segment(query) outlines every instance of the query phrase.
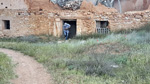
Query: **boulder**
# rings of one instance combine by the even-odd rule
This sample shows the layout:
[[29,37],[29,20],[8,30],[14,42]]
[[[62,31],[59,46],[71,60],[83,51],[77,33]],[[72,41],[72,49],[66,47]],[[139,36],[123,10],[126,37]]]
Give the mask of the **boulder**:
[[[83,0],[51,0],[53,3],[58,4],[61,8],[66,9],[74,10],[79,9]],[[95,5],[98,5],[100,3],[108,7],[112,7],[113,5],[114,0],[86,0],[90,2],[91,2]]]
[[57,3],[61,8],[66,9],[74,10],[79,9],[82,2],[82,0],[57,0]]

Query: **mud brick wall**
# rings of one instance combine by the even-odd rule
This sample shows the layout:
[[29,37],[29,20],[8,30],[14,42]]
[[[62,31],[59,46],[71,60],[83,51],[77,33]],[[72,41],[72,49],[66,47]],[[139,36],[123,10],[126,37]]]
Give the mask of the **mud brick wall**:
[[[108,27],[111,31],[115,31],[131,29],[138,28],[141,26],[150,22],[150,9],[149,9],[142,11],[138,11],[126,12],[122,14],[118,13],[116,9],[110,8],[108,8],[100,4],[96,6],[92,5],[94,4],[89,3],[84,0],[79,10],[71,11],[73,10],[64,10],[59,7],[55,4],[52,3],[48,0],[32,0],[32,2],[29,0],[15,0],[17,1],[11,0],[1,0],[0,3],[0,37],[4,37],[5,36],[9,37],[13,37],[31,35],[36,35],[45,34],[57,36],[61,36],[63,32],[63,22],[66,21],[76,21],[76,35],[82,35],[87,34],[96,33],[96,21],[108,21],[109,23]],[[5,24],[6,26],[5,21],[9,21],[10,23],[10,29],[6,29]],[[8,6],[7,7],[7,8],[4,7]]]
[[[29,29],[28,25],[29,27],[29,22],[28,13],[27,15],[26,11],[22,10],[14,10],[6,9],[8,10],[4,9],[2,10],[0,10],[0,36],[3,36],[1,35],[6,36],[21,36],[26,35],[31,31],[27,30]],[[10,22],[10,29],[5,29],[4,26],[4,22],[5,20],[9,20]]]
[[139,28],[139,27],[144,25],[145,24],[149,23],[150,19],[150,10],[145,10],[147,11],[138,11],[134,12],[136,11],[131,12],[127,12],[123,14],[119,14],[115,15],[114,20],[112,17],[110,27],[112,31],[122,30],[125,29],[125,30],[130,29]]
[[[47,11],[40,11],[34,10],[31,12],[26,11],[28,10],[18,10],[2,9],[4,10],[0,10],[0,36],[6,36],[10,37],[19,36],[34,35],[47,34],[57,36],[61,36],[63,31],[62,28],[63,24],[63,20],[76,20],[77,30],[76,35],[82,35],[87,34],[96,33],[96,21],[108,21],[109,23],[109,27],[111,31],[116,31],[124,29],[126,30],[129,29],[137,28],[143,25],[148,23],[150,20],[150,10],[141,11],[137,12],[127,12],[123,14],[119,14],[118,12],[112,12],[102,13],[98,14],[85,11],[70,11],[66,10],[59,12],[56,13]],[[10,20],[10,30],[8,29],[4,29],[4,20]]]
[[28,5],[26,4],[26,0],[0,0],[0,9],[28,9]]
[[[99,12],[93,11],[86,9],[80,9],[75,11],[69,10],[58,10],[54,11],[42,9],[33,9],[29,11],[30,10],[22,9],[0,9],[0,37],[6,36],[9,37],[13,37],[31,35],[36,35],[45,34],[57,36],[61,36],[63,32],[63,21],[67,20],[70,21],[76,21],[76,35],[82,35],[87,34],[96,33],[96,21],[107,21],[109,22],[109,26],[108,26],[111,31],[125,30],[130,29],[138,28],[141,26],[150,22],[150,10],[138,11],[127,12],[122,14],[118,13],[117,11],[113,11],[110,9],[106,9],[108,10],[105,12]],[[4,26],[4,22],[5,20],[9,20],[10,22],[10,29],[5,29]],[[111,10],[111,11],[107,11],[109,10]]]
[[146,24],[150,22],[150,10],[146,10],[144,11],[135,11],[127,12],[123,14],[118,13],[116,12],[117,13],[113,12],[115,13],[110,13],[106,12],[108,13],[103,13],[99,15],[95,15],[95,19],[101,21],[108,21],[109,23],[109,27],[111,31],[114,31],[125,30],[138,28],[144,25],[145,24]]

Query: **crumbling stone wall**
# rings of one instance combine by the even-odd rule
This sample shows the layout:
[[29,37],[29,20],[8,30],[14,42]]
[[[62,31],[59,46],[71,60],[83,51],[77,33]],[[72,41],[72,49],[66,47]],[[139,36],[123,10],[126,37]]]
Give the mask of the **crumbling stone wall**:
[[[28,31],[29,26],[28,28],[29,23],[29,19],[25,17],[27,17],[27,15],[25,13],[27,12],[23,11],[17,10],[12,10],[6,9],[8,10],[3,9],[5,10],[0,10],[0,33],[1,31],[0,36],[4,35],[2,36],[13,36],[11,37],[15,36],[19,36],[26,35],[31,31]],[[5,20],[9,20],[10,22],[10,29],[4,29],[4,26],[3,28],[4,24],[3,21]],[[23,14],[25,15],[21,15],[19,14],[18,16],[18,12],[26,12]]]
[[27,10],[28,9],[28,5],[26,4],[25,0],[0,0],[0,9],[26,9]]
[[[5,36],[12,37],[17,36],[34,35],[47,34],[57,36],[61,36],[63,31],[62,29],[63,25],[63,20],[76,20],[77,28],[76,27],[77,30],[76,35],[81,35],[93,33],[96,33],[96,21],[108,21],[109,23],[109,27],[111,31],[116,31],[124,29],[128,29],[137,28],[149,22],[150,20],[150,10],[140,11],[139,12],[135,11],[131,12],[127,12],[123,14],[118,13],[116,10],[102,6],[102,5],[95,6],[89,3],[85,2],[83,2],[80,9],[75,11],[69,10],[64,10],[56,9],[55,11],[53,10],[48,10],[43,8],[41,9],[35,7],[35,9],[28,10],[20,9],[0,9],[0,37]],[[3,20],[10,20],[10,30],[6,29],[3,28]],[[107,9],[105,10],[96,10],[98,9],[102,8],[100,9]],[[88,8],[87,6],[88,4]]]
[[122,30],[125,29],[125,30],[130,29],[139,28],[139,27],[144,25],[145,24],[149,23],[150,21],[150,10],[145,10],[147,11],[142,11],[136,12],[138,11],[134,12],[127,12],[124,14],[117,14],[112,18],[111,18],[110,22],[111,20],[111,22],[110,26],[112,31]]
[[[140,11],[148,9],[148,8],[150,4],[150,0],[120,0],[121,4],[122,11],[123,13],[129,11]],[[119,10],[118,0],[115,0],[114,4],[114,8],[116,8],[119,12],[120,8]]]

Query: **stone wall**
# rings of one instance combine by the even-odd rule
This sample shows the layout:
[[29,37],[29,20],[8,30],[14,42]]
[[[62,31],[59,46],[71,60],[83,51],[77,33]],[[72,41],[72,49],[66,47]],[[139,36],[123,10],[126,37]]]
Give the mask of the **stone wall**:
[[[118,13],[118,12],[113,9],[111,9],[103,7],[105,9],[107,9],[107,11],[97,11],[96,7],[101,8],[97,6],[95,7],[91,5],[89,5],[89,8],[84,8],[87,6],[85,5],[80,7],[82,8],[80,9],[75,11],[69,10],[55,10],[55,11],[40,9],[31,9],[30,11],[25,9],[0,9],[0,37],[6,36],[9,37],[23,36],[30,35],[34,35],[47,34],[57,36],[61,36],[63,31],[62,29],[64,20],[69,20],[67,21],[75,20],[76,22],[76,35],[81,35],[93,33],[96,33],[96,21],[108,21],[109,23],[109,27],[111,31],[116,31],[124,29],[126,30],[129,29],[137,28],[143,25],[148,23],[150,20],[150,10],[141,11],[137,11],[127,12],[123,14]],[[10,29],[5,29],[4,26],[4,20],[9,20],[10,22]],[[93,9],[94,7],[95,9],[95,10]]]
[[[28,30],[29,27],[28,26],[29,22],[28,15],[24,14],[27,13],[23,10],[22,11],[20,10],[15,10],[3,9],[5,10],[0,10],[0,31],[1,33],[0,34],[6,36],[18,36],[27,35],[29,31]],[[4,20],[9,20],[10,22],[10,29],[5,29],[4,26]],[[19,15],[21,14],[18,14],[22,12],[25,12],[23,15]]]
[[[148,8],[150,4],[150,0],[119,0],[121,1],[121,5],[122,11],[123,13],[129,11],[140,11],[148,9]],[[119,10],[118,0],[115,0],[114,6],[115,10],[116,8],[119,12],[120,8]]]
[[140,11],[136,12],[138,11],[134,12],[136,11],[128,12],[127,12],[123,14],[119,14],[115,15],[116,16],[112,18],[111,21],[112,26],[110,25],[112,27],[110,27],[112,31],[121,30],[126,29],[124,30],[130,29],[139,28],[139,27],[144,25],[145,24],[149,23],[150,19],[150,10],[145,10],[147,11]]
[[0,9],[26,9],[27,11],[28,7],[26,3],[25,0],[0,0]]
[[[62,34],[62,30],[63,20],[76,20],[77,28],[77,35],[82,35],[86,34],[95,33],[96,31],[96,21],[108,21],[109,23],[109,27],[111,31],[116,31],[124,29],[126,30],[129,29],[137,28],[149,22],[150,20],[150,10],[141,11],[137,12],[127,12],[124,14],[120,14],[116,12],[110,12],[98,14],[93,13],[89,12],[81,11],[73,11],[65,10],[58,13],[49,12],[43,11],[39,11],[29,12],[25,10],[15,10],[3,9],[5,10],[0,10],[0,35],[3,36],[7,36],[12,37],[17,36],[34,35],[47,34],[57,36],[61,36]],[[10,20],[10,30],[8,29],[4,29],[4,25],[3,21],[6,20]]]

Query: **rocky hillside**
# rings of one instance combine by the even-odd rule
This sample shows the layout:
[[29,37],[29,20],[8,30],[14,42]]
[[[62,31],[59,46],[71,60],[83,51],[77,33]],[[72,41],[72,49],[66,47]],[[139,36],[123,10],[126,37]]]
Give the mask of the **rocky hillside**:
[[[139,11],[143,10],[148,9],[148,8],[150,4],[150,0],[121,0],[122,11],[124,12],[129,11]],[[119,0],[115,0],[114,5],[114,9],[115,7],[118,11],[119,10],[118,1]]]
[[[122,9],[123,12],[130,11],[139,11],[144,10],[148,8],[150,4],[150,0],[120,0]],[[93,3],[94,5],[98,5],[96,4],[100,3],[108,7],[113,7],[117,9],[119,12],[119,7],[118,0],[86,0],[89,2]],[[79,8],[79,7],[83,0],[50,0],[54,3],[58,3],[57,4],[62,7],[65,6],[66,7],[65,3],[66,4],[67,2],[67,6],[71,7],[73,5],[68,5],[68,2],[73,1],[75,1],[80,2],[75,5],[75,9]]]

